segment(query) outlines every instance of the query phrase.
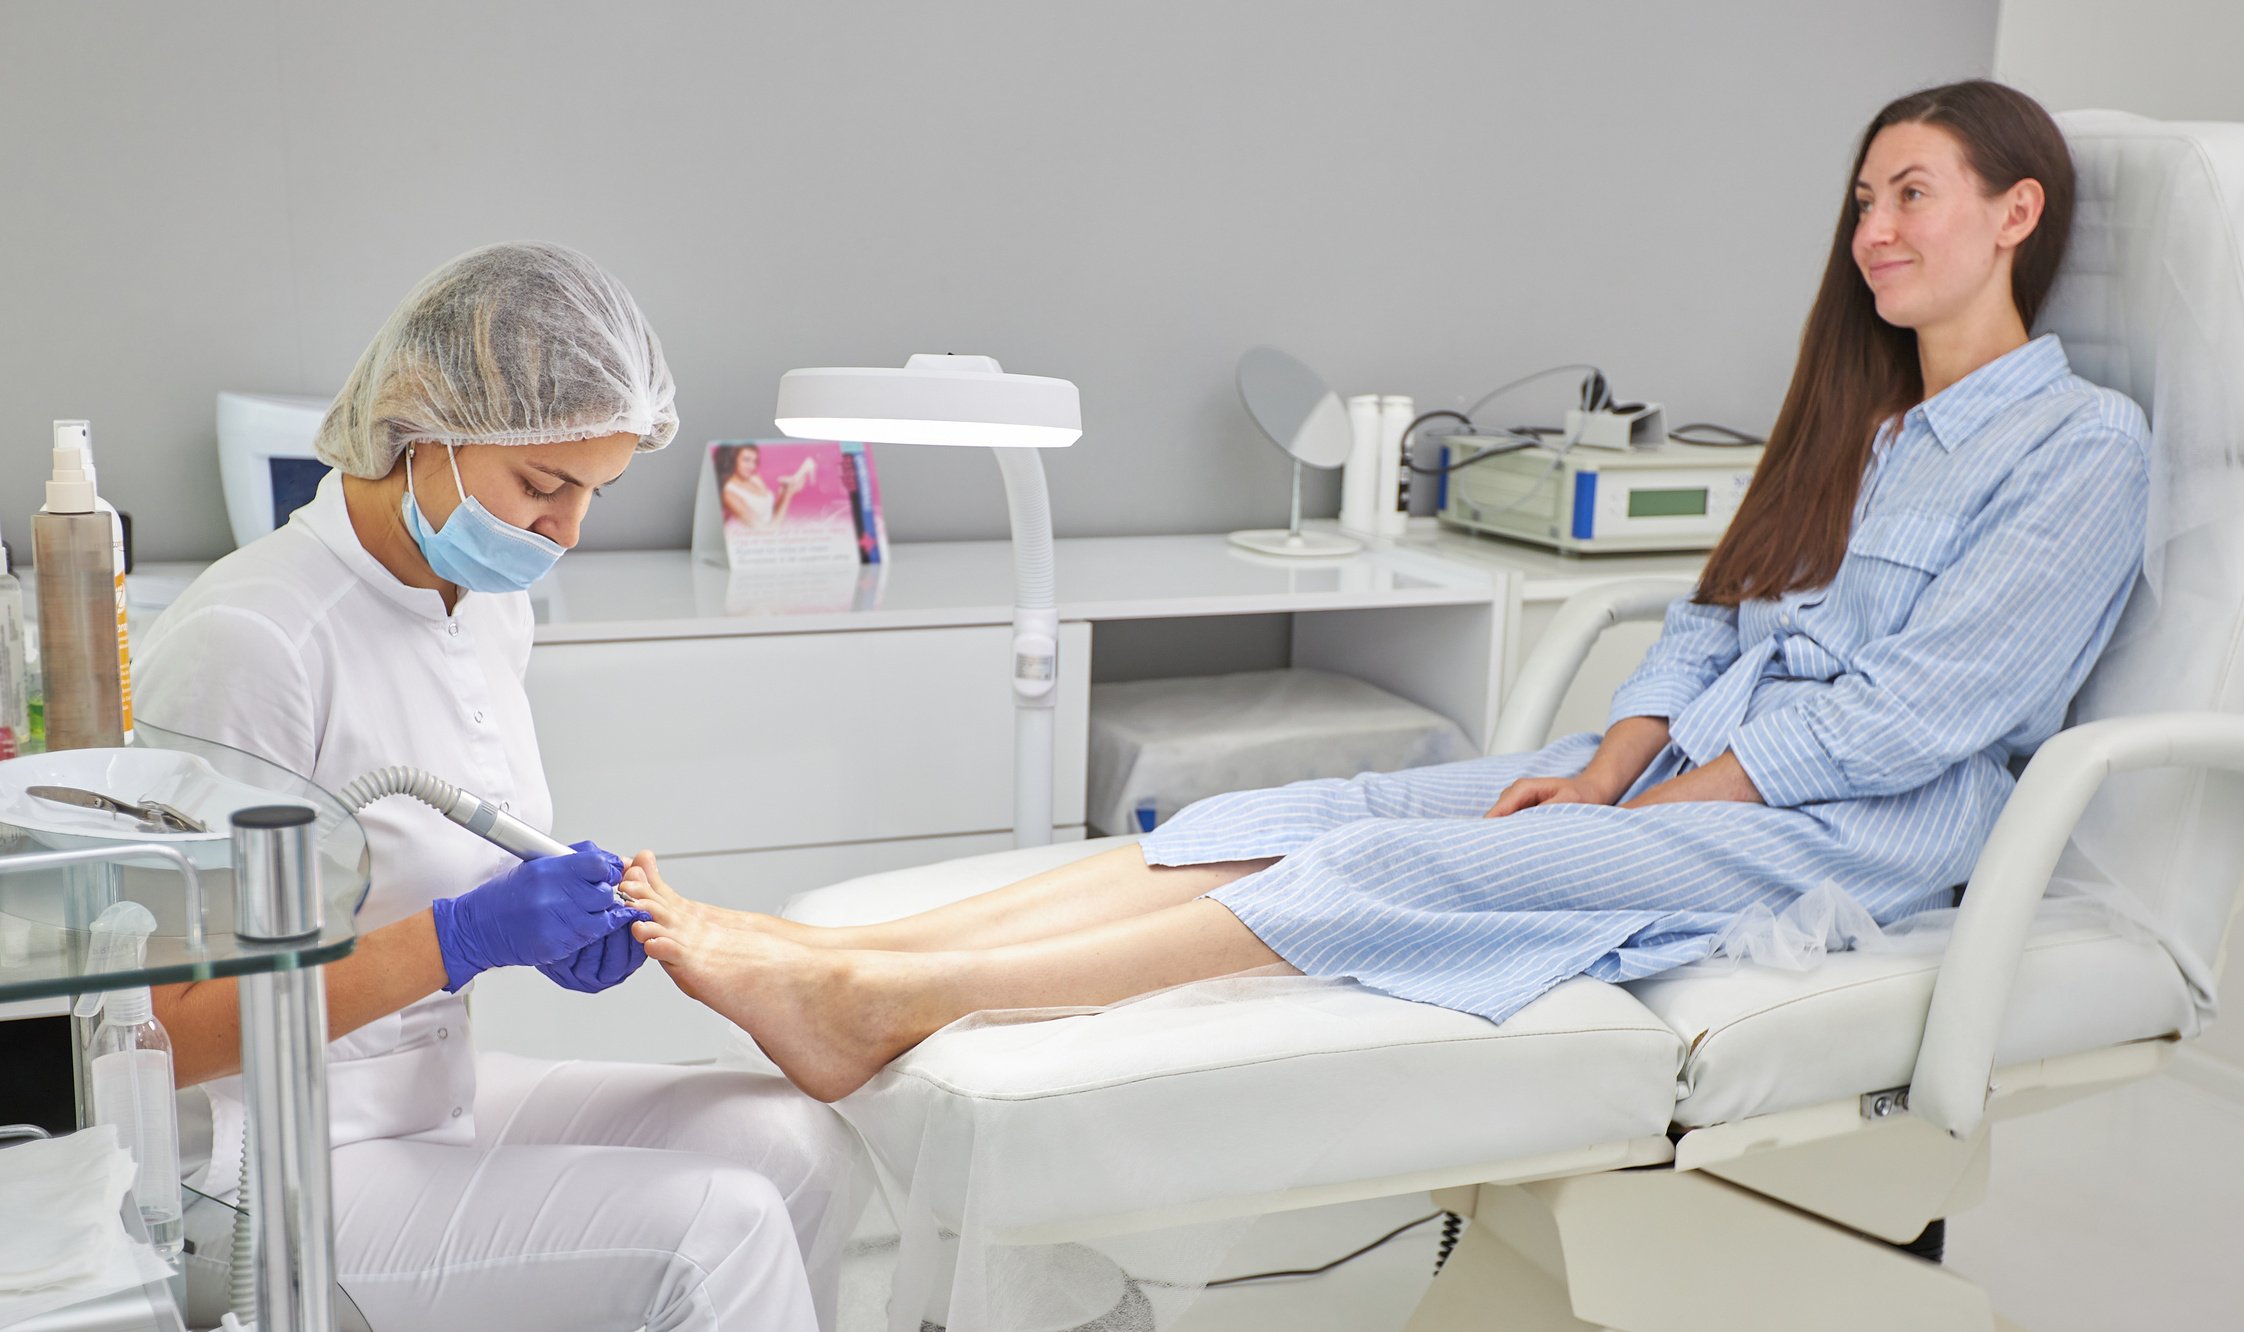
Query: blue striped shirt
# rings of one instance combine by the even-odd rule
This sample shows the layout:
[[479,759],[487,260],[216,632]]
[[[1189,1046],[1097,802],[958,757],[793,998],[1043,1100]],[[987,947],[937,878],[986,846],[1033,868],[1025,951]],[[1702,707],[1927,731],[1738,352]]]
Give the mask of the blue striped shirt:
[[1842,565],[1830,584],[1732,608],[1681,600],[1669,610],[1661,636],[1612,701],[1611,718],[1666,717],[1672,744],[1696,765],[1733,752],[1767,803],[1781,808],[1917,790],[1976,755],[2004,764],[2030,753],[2062,725],[2067,706],[2116,626],[2142,558],[2148,483],[2148,423],[2133,401],[2073,376],[2056,335],[2044,335],[1980,368],[1889,424],[1875,449]]

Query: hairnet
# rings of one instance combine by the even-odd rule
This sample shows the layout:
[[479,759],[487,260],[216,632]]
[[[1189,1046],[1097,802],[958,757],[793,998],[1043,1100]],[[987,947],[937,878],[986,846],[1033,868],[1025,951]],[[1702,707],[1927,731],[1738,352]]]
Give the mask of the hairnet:
[[455,444],[537,444],[635,433],[641,450],[660,449],[676,435],[675,387],[658,340],[625,287],[581,254],[553,243],[521,242],[488,246],[453,259],[422,280],[399,305],[367,348],[318,430],[316,455],[353,476],[374,480],[387,475],[406,446],[419,440]]

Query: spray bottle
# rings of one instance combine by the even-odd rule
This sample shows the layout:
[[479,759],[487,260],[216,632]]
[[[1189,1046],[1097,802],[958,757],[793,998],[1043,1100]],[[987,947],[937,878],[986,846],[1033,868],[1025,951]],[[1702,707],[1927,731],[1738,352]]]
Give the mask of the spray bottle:
[[57,421],[54,427],[53,475],[46,487],[46,503],[33,520],[47,749],[53,750],[123,745],[132,735],[130,677],[121,532],[113,512],[101,509],[84,452],[89,431],[84,421]]
[[112,562],[116,575],[121,577],[129,573],[125,536],[128,517],[120,513],[110,501],[99,493],[96,461],[90,439],[90,422],[83,420],[58,420],[53,423],[57,431],[69,430],[83,452],[83,468],[87,482],[96,488],[95,509],[107,516],[111,526]]
[[[73,1015],[88,1019],[98,1010],[102,1018],[89,1047],[94,1122],[111,1124],[137,1164],[132,1193],[153,1245],[166,1261],[177,1264],[183,1237],[178,1131],[171,1041],[161,1024],[154,1019],[149,988],[139,987],[80,996]],[[157,924],[153,915],[140,903],[124,900],[105,909],[93,922],[87,969],[96,976],[134,970],[143,962],[147,940]]]

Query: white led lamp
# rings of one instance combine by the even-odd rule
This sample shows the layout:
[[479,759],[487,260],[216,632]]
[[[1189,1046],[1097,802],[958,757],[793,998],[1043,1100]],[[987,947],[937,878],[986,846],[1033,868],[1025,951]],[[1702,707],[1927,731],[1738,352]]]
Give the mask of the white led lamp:
[[1007,373],[990,357],[917,354],[902,368],[813,368],[788,371],[780,382],[774,424],[793,437],[879,443],[993,447],[1007,491],[1015,567],[1015,593],[1012,680],[1016,705],[1015,838],[1020,847],[1052,842],[1053,711],[1058,683],[1056,581],[1048,493],[1037,449],[1069,446],[1083,433],[1076,385],[1061,379]]

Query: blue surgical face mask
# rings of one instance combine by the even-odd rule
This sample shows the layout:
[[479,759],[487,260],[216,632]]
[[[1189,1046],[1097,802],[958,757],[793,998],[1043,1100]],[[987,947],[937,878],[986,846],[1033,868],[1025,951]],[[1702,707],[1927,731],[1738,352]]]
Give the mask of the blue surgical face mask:
[[495,593],[525,591],[557,563],[565,549],[546,537],[499,520],[464,490],[453,447],[446,445],[451,469],[462,500],[440,529],[431,529],[418,505],[413,488],[411,451],[406,454],[407,486],[402,503],[405,525],[434,572],[445,580],[476,592]]

